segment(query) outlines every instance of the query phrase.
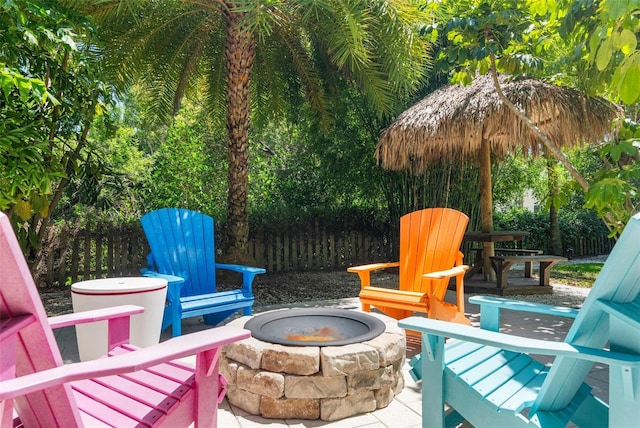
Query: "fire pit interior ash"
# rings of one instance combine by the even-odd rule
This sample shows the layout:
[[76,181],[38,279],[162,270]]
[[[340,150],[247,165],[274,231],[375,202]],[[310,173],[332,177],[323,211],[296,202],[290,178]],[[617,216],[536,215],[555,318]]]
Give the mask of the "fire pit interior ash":
[[298,309],[266,313],[254,317],[245,324],[245,328],[251,331],[253,336],[257,339],[270,343],[293,346],[338,346],[366,341],[374,338],[385,332],[385,324],[378,319],[367,314],[341,309],[315,308],[313,309]]

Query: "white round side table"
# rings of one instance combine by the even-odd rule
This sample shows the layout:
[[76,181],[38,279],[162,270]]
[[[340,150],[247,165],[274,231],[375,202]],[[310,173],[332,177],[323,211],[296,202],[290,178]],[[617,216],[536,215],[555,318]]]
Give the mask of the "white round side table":
[[[160,278],[132,277],[98,279],[78,282],[71,286],[72,303],[74,312],[98,309],[128,304],[141,306],[146,309],[142,314],[132,315],[130,322],[130,343],[142,347],[153,345],[159,342],[161,327],[167,292],[167,280]],[[107,320],[76,326],[76,331],[80,361],[92,360],[107,354]]]

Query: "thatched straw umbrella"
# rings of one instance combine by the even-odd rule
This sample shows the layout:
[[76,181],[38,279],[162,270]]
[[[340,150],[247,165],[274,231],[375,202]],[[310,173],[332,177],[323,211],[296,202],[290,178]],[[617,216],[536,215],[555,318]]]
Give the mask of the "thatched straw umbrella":
[[[424,172],[431,162],[441,159],[456,160],[472,158],[479,160],[481,185],[480,206],[482,232],[493,231],[491,183],[491,155],[500,157],[519,148],[524,154],[538,155],[542,149],[540,137],[499,98],[491,76],[487,75],[476,78],[470,86],[449,85],[432,93],[405,111],[388,127],[382,132],[376,150],[376,157],[383,167],[394,170],[407,170],[417,173]],[[557,86],[533,79],[510,80],[505,76],[499,76],[502,93],[543,132],[556,147],[568,147],[579,144],[598,142],[611,132],[613,119],[620,116],[621,112],[615,105],[600,97],[586,97],[575,89]],[[485,250],[486,266],[493,250],[492,244],[489,252]]]

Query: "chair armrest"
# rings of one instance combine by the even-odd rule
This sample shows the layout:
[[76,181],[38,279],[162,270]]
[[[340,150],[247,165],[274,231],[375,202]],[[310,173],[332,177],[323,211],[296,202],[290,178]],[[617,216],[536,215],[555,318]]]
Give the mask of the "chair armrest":
[[[168,274],[162,274],[155,271],[149,268],[144,268],[140,270],[141,274],[145,277],[158,278],[165,279],[167,282],[167,298],[171,305],[179,305],[181,290],[185,283],[185,278],[181,276],[172,275]],[[163,323],[163,330],[165,327]]]
[[250,338],[250,331],[228,326],[223,326],[173,338],[154,346],[140,349],[124,354],[78,363],[68,364],[0,382],[0,401],[10,399],[46,388],[78,380],[135,372],[161,363],[205,352],[239,340]]
[[489,296],[473,296],[468,299],[470,303],[479,304],[481,308],[480,317],[481,328],[493,331],[499,331],[500,321],[500,311],[503,309],[526,312],[538,313],[575,319],[579,313],[578,309],[559,306],[555,306],[538,303],[528,302],[517,300],[501,298]]
[[110,350],[118,346],[130,342],[130,328],[131,324],[130,319],[131,315],[139,314],[144,312],[144,308],[132,305],[119,306],[81,312],[49,318],[49,323],[52,328],[58,328],[99,321],[107,321],[107,349]]
[[400,262],[390,262],[386,263],[377,263],[358,266],[351,267],[347,268],[348,273],[349,272],[357,273],[361,282],[361,288],[367,287],[371,285],[370,273],[379,270],[387,268],[396,267],[400,266]]
[[52,329],[54,329],[88,323],[113,319],[123,317],[139,314],[144,312],[144,307],[132,305],[124,305],[112,307],[80,312],[51,317],[48,318],[48,322]]
[[422,275],[423,278],[430,279],[442,279],[454,277],[458,275],[464,275],[467,270],[469,269],[469,265],[461,265],[450,269],[443,271],[432,272]]
[[176,283],[181,284],[185,282],[185,278],[181,276],[172,275],[168,274],[163,274],[149,268],[143,268],[139,271],[144,277],[159,278],[167,280],[168,284]]
[[216,269],[223,269],[232,271],[242,273],[243,283],[243,289],[251,293],[252,285],[254,279],[257,274],[261,274],[266,273],[266,269],[236,264],[226,264],[216,263],[215,266]]
[[[597,349],[572,345],[565,342],[556,342],[505,334],[492,331],[488,331],[465,325],[420,317],[409,317],[398,322],[399,326],[405,329],[416,331],[432,336],[451,338],[517,352],[543,355],[568,357],[611,365],[625,366],[632,368],[640,368],[640,355],[612,351],[605,349]],[[429,351],[431,341],[423,337],[423,342]],[[431,358],[430,352],[426,357]]]
[[470,297],[468,302],[478,304],[482,307],[489,307],[493,306],[502,309],[527,312],[539,313],[572,318],[576,318],[580,310],[574,308],[550,305],[539,303],[529,302],[511,299],[501,298],[490,296],[483,296],[479,295]]
[[347,268],[347,271],[357,273],[364,271],[370,272],[382,269],[394,267],[399,267],[400,263],[398,262],[388,262],[386,263],[377,263],[351,267]]
[[266,273],[266,269],[254,267],[244,265],[232,264],[228,264],[216,263],[215,266],[218,269],[224,269],[242,273],[248,272],[247,273],[259,274]]
[[436,280],[434,286],[432,286],[432,292],[437,300],[443,301],[448,288],[449,279],[455,277],[456,279],[456,304],[458,315],[461,317],[459,321],[467,324],[471,322],[464,315],[465,311],[464,306],[465,302],[464,291],[464,276],[469,267],[468,265],[459,265],[447,270],[427,273],[422,275],[423,278],[432,280]]

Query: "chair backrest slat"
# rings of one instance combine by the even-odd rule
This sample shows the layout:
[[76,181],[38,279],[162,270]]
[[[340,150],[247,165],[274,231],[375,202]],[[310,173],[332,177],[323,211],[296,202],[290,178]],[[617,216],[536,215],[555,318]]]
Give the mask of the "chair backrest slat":
[[468,217],[461,212],[448,208],[429,208],[412,212],[401,217],[400,222],[400,290],[426,292],[428,282],[420,276],[424,273],[450,269],[455,264],[468,223]]
[[181,292],[183,296],[192,296],[216,292],[214,221],[211,217],[191,210],[171,208],[164,208],[146,214],[140,219],[151,249],[152,255],[159,273],[179,276],[185,278],[185,282]]
[[[567,334],[565,341],[574,345],[598,348],[604,347],[611,338],[609,326],[609,316],[594,302],[602,300],[620,303],[627,303],[640,300],[640,213],[632,217],[622,233],[592,287],[579,313]],[[578,361],[571,358],[557,358],[554,362],[549,374],[546,379],[534,408],[536,409],[553,410],[564,408],[573,397],[592,367],[591,363]]]

